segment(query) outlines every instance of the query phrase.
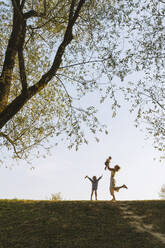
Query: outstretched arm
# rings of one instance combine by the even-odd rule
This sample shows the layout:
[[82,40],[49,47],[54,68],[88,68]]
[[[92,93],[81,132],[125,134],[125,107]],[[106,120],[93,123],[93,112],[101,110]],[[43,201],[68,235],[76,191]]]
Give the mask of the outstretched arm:
[[107,167],[108,170],[113,171],[114,171],[114,168],[110,168],[109,164]]
[[97,180],[99,181],[103,176],[104,175],[100,176]]
[[92,183],[93,181],[90,177],[86,176],[85,175],[85,179],[88,178]]

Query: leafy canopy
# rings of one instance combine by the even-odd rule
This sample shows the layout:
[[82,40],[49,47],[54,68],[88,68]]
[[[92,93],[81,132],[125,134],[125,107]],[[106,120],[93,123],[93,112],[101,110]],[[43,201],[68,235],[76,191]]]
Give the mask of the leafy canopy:
[[[94,106],[90,106],[84,101],[86,94],[99,92],[101,103],[109,97],[114,117],[119,106],[116,96],[119,89],[124,92],[126,100],[131,100],[132,104],[131,110],[137,110],[137,124],[144,119],[149,135],[153,135],[156,147],[163,152],[164,148],[164,98],[164,28],[165,6],[164,2],[156,0],[151,2],[147,0],[135,1],[113,1],[103,0],[99,1],[71,0],[64,1],[60,0],[21,0],[4,1],[0,0],[0,17],[2,21],[0,25],[0,44],[1,48],[0,61],[0,68],[1,72],[0,81],[0,147],[11,150],[11,157],[28,159],[51,148],[52,145],[58,144],[60,139],[64,140],[69,148],[78,148],[80,144],[87,143],[86,134],[90,131],[97,139],[97,133],[103,131],[107,132],[105,126],[100,124]],[[134,73],[136,70],[144,76],[120,87],[116,82],[123,81],[126,76]]]

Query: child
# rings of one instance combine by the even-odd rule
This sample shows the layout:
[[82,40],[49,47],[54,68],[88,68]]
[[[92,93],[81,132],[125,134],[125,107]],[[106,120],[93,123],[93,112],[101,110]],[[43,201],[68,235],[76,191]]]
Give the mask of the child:
[[105,164],[105,170],[106,170],[110,163],[112,159],[112,157],[110,155],[106,160],[104,164]]
[[97,180],[97,177],[95,176],[92,177],[92,180],[90,177],[86,176],[84,177],[87,178],[91,181],[92,185],[92,189],[91,196],[90,200],[92,200],[93,193],[95,192],[95,200],[97,200],[97,192],[98,184],[99,180],[103,177],[101,175]]
[[121,186],[116,187],[115,175],[117,171],[118,172],[120,170],[120,166],[119,165],[115,165],[114,168],[110,168],[109,164],[106,168],[111,171],[110,186],[110,194],[111,194],[113,198],[112,201],[116,201],[115,194],[114,195],[115,190],[116,192],[120,192],[118,191],[122,188],[128,189],[126,185],[124,184]]

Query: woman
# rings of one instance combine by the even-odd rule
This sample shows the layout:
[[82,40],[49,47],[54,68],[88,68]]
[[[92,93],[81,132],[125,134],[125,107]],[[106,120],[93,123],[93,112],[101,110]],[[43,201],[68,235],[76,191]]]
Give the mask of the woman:
[[118,191],[122,188],[128,189],[126,185],[124,184],[121,186],[116,187],[115,175],[117,171],[118,172],[120,170],[120,166],[119,165],[115,165],[114,168],[110,168],[109,163],[106,167],[107,169],[111,171],[110,186],[110,194],[111,194],[113,198],[112,201],[116,201],[115,194],[114,195],[115,191],[118,192],[120,192]]

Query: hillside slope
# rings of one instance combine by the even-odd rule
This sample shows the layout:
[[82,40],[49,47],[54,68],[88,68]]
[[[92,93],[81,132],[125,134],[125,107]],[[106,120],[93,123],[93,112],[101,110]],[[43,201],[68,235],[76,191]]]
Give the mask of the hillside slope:
[[165,208],[165,201],[120,201],[115,203],[106,201],[59,201],[61,202],[45,201],[0,200],[0,248],[86,248],[165,248],[165,220],[164,216]]

